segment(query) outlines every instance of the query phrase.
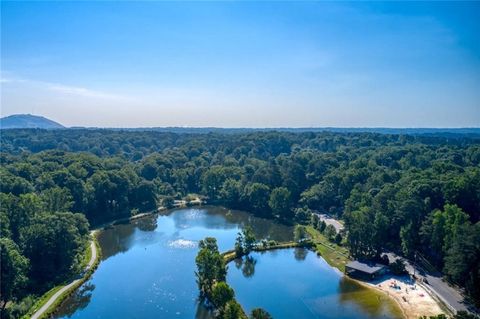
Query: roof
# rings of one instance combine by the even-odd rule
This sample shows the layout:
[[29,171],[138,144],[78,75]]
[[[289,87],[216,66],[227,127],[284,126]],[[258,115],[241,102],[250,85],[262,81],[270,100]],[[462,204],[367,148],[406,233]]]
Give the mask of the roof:
[[356,260],[350,262],[346,264],[346,267],[366,273],[371,274],[373,274],[379,271],[385,267],[385,266],[380,264],[361,262]]

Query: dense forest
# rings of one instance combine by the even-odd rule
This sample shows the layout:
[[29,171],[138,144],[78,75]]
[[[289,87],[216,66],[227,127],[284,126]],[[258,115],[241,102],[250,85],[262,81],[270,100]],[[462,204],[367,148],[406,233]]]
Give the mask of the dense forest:
[[1,195],[1,282],[2,300],[20,301],[30,295],[40,294],[78,271],[78,262],[86,248],[89,227],[134,213],[153,210],[164,201],[194,193],[206,196],[211,202],[249,211],[268,218],[277,218],[287,223],[302,222],[311,211],[326,212],[344,220],[346,227],[346,241],[353,256],[376,259],[385,248],[411,258],[420,256],[442,271],[449,280],[463,287],[477,302],[480,297],[480,139],[458,135],[454,137],[322,132],[242,132],[233,134],[211,133],[200,134],[145,131],[97,130],[72,129],[68,130],[2,130],[0,179]]

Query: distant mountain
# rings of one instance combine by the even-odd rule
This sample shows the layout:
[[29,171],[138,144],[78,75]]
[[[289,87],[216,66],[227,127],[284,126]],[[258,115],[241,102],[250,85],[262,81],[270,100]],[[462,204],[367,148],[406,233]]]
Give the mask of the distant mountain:
[[39,116],[28,114],[17,114],[11,115],[6,117],[0,118],[0,128],[3,129],[28,128],[57,129],[65,128],[64,126],[56,122],[41,116]]

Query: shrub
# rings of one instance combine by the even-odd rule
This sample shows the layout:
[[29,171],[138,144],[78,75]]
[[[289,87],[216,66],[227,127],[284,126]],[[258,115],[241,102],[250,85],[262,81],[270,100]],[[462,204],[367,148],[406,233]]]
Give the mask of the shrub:
[[250,317],[252,319],[272,319],[272,316],[265,310],[261,308],[256,308],[252,310]]
[[330,224],[331,225],[327,225],[324,232],[325,235],[329,241],[333,241],[335,238],[335,237],[337,234],[336,230],[334,226]]
[[397,275],[401,275],[406,273],[405,265],[403,261],[401,259],[397,259],[392,263],[390,265],[390,269],[393,274]]
[[336,234],[334,239],[335,243],[340,244],[342,240],[342,235],[339,233]]
[[234,296],[234,292],[233,290],[227,283],[223,282],[218,282],[213,286],[212,293],[212,301],[218,309],[219,308],[223,308],[228,302],[232,300]]

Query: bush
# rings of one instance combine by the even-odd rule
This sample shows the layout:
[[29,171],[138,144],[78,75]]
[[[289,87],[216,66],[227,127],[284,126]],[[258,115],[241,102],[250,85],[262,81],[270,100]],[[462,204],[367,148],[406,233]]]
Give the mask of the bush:
[[232,300],[234,296],[234,292],[233,290],[227,283],[223,282],[218,282],[213,286],[212,293],[212,301],[215,305],[216,307],[220,309],[224,307],[228,302]]
[[317,229],[321,232],[323,232],[325,230],[326,226],[326,224],[323,220],[319,220],[318,222]]
[[163,198],[162,203],[165,208],[169,209],[174,207],[174,198],[170,196],[167,196]]
[[392,263],[390,265],[390,269],[393,274],[397,275],[401,275],[406,273],[405,265],[403,261],[401,259],[397,259]]
[[237,319],[242,318],[242,314],[243,312],[241,306],[235,300],[231,300],[226,304],[224,314],[220,317],[223,319]]
[[334,226],[330,224],[331,225],[327,225],[325,229],[324,234],[327,238],[329,241],[333,241],[335,238],[335,237],[337,234],[336,230]]
[[335,243],[340,244],[342,240],[343,239],[341,234],[339,233],[336,234],[334,239]]
[[385,265],[388,266],[389,264],[389,259],[387,255],[385,254],[383,254],[380,259],[380,263]]
[[268,248],[268,240],[264,239],[262,239],[260,243],[260,247],[263,248]]
[[295,221],[300,224],[304,224],[305,225],[309,223],[312,214],[310,209],[306,207],[302,208],[296,208],[294,211],[295,217]]
[[277,241],[273,240],[269,240],[268,242],[268,246],[274,246],[278,244]]
[[304,241],[305,240],[309,238],[308,234],[306,230],[306,227],[301,225],[297,225],[295,228],[294,233],[294,240],[298,242]]
[[272,316],[265,310],[261,308],[256,308],[252,310],[250,317],[252,319],[272,319]]
[[315,228],[317,228],[319,221],[319,216],[316,214],[312,213],[311,216],[310,224]]
[[139,213],[139,209],[137,208],[133,208],[132,210],[131,208],[130,215],[131,217],[132,215],[132,217],[138,214]]
[[[14,318],[19,318],[26,314],[34,304],[35,303],[35,299],[33,296],[29,295],[21,300],[20,302],[16,302],[9,306],[5,311],[5,318],[9,318],[7,319]],[[2,313],[2,318],[4,318],[3,315]]]

